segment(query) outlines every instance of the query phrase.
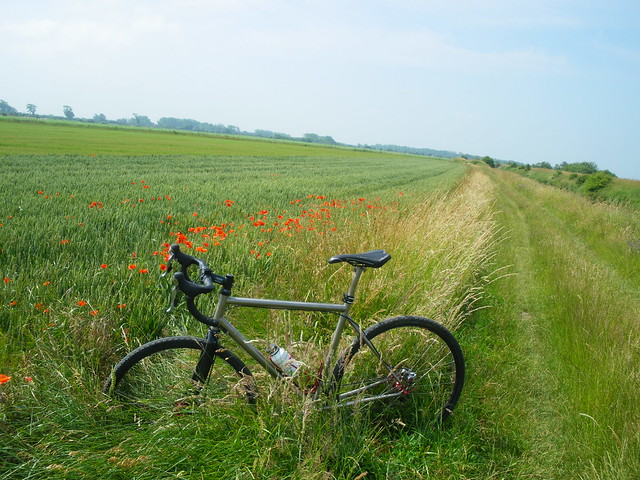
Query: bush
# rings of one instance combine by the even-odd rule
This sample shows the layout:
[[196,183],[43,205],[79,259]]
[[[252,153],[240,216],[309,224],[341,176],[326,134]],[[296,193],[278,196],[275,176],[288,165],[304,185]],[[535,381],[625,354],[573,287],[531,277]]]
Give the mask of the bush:
[[600,171],[592,174],[587,177],[586,178],[583,185],[583,189],[588,193],[592,194],[602,189],[611,183],[612,177],[604,172]]

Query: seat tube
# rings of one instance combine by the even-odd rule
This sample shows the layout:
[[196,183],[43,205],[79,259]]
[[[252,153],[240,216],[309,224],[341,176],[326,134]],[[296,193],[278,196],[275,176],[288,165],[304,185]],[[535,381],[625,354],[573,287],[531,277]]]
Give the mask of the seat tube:
[[340,316],[336,328],[333,333],[329,350],[325,359],[322,375],[322,381],[326,381],[331,364],[335,357],[344,328],[346,322],[348,317],[349,311],[355,299],[355,294],[361,274],[367,269],[364,267],[355,267],[353,274],[351,283],[348,292],[344,294],[345,310]]
[[348,292],[344,294],[344,311],[341,315],[333,335],[331,343],[330,354],[334,354],[337,349],[343,329],[351,307],[355,299],[355,294],[359,280],[363,272],[366,270],[365,267],[355,267],[353,274],[351,283]]

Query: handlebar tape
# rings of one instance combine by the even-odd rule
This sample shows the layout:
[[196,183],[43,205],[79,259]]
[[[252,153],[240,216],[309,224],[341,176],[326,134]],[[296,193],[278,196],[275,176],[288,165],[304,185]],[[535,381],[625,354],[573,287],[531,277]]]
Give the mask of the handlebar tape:
[[203,279],[205,283],[204,285],[199,284],[191,281],[187,279],[185,273],[180,271],[175,273],[174,277],[178,283],[178,287],[183,293],[189,297],[194,297],[200,294],[205,293],[210,293],[214,288],[214,284],[211,279],[206,276]]
[[[228,292],[233,284],[233,276],[224,277],[213,273],[203,260],[194,257],[181,251],[178,244],[174,244],[170,246],[171,255],[179,262],[182,267],[180,271],[175,273],[174,277],[178,283],[178,287],[183,293],[189,297],[194,297],[203,293],[210,293],[214,288],[215,284],[221,284]],[[192,265],[198,265],[200,268],[200,274],[203,284],[196,283],[191,280],[187,273],[187,268]]]

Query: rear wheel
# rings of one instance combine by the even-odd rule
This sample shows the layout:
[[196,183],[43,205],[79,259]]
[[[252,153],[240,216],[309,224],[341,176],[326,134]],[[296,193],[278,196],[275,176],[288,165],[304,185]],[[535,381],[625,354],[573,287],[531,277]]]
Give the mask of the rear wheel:
[[[370,405],[377,414],[392,415],[403,423],[428,422],[442,422],[451,414],[460,397],[464,383],[465,365],[462,350],[453,335],[442,325],[428,318],[404,316],[385,320],[365,330],[361,338],[357,336],[351,345],[339,359],[334,369],[333,378],[339,405]],[[370,341],[381,357],[376,356],[369,347],[366,340]]]
[[256,395],[255,383],[249,370],[239,358],[225,348],[215,343],[207,344],[206,339],[182,336],[162,338],[145,344],[132,351],[117,364],[104,385],[103,391],[127,404],[139,406],[150,410],[183,413],[196,407],[205,405],[220,406],[237,401],[239,397],[253,402]]

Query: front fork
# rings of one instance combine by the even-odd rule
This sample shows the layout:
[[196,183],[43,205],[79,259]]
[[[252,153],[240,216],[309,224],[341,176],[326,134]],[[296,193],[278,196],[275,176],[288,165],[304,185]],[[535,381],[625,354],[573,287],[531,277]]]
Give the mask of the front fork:
[[202,351],[192,377],[192,380],[199,383],[204,383],[207,379],[215,360],[215,353],[220,347],[218,341],[218,331],[211,327],[208,331],[206,338],[205,347]]

